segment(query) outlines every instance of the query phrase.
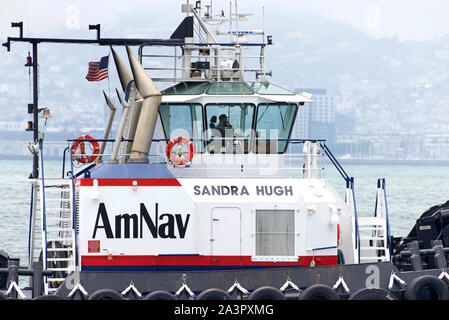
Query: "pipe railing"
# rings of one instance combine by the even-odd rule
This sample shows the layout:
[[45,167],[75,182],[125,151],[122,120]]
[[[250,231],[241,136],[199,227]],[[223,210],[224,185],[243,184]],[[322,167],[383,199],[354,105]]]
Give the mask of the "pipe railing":
[[[385,178],[380,178],[382,179],[378,179],[377,186],[382,190],[383,194],[385,208],[385,212],[386,226],[387,249],[390,250],[390,259],[391,257],[391,237],[390,230],[389,215],[387,199],[386,192],[386,183]],[[377,198],[376,201],[376,208],[375,217],[377,214]]]
[[[302,144],[306,142],[319,143],[325,152],[325,154],[343,177],[348,177],[346,173],[327,147],[324,139],[281,139],[259,138],[253,138],[228,137],[223,138],[212,138],[208,139],[196,138],[189,139],[193,142],[203,142],[203,147],[201,152],[196,152],[199,154],[214,154],[218,155],[233,154],[248,154],[257,155],[276,154],[285,159],[289,158],[294,161],[293,157],[297,156],[299,161],[304,154],[300,152],[294,154],[288,151],[288,146],[285,146],[285,152],[276,153],[264,152],[265,150],[258,152],[254,152],[254,145],[245,152],[243,149],[238,152],[234,151],[216,152],[211,152],[206,149],[207,145],[214,142],[253,142],[255,145],[259,141],[279,143],[280,142],[286,142],[292,145]],[[72,144],[72,148],[68,147],[64,150],[63,157],[63,178],[64,176],[66,154],[70,148],[70,154],[73,155],[74,142],[115,142],[115,139],[70,139],[66,141]],[[86,153],[82,156],[109,156],[112,154],[106,153],[100,154]],[[149,154],[148,156],[152,158],[162,157],[166,158],[166,153],[159,153],[157,154]],[[163,138],[165,139],[152,139],[152,142],[159,143],[166,143],[170,141],[170,139]],[[70,155],[71,163],[71,171],[67,172],[67,175],[74,174],[74,168],[73,164],[74,158]],[[120,142],[133,142],[133,139],[126,139],[122,137]],[[130,154],[117,154],[116,157],[126,157]],[[160,162],[163,163],[167,163],[167,158]],[[348,181],[349,177],[344,179]],[[291,169],[294,167],[286,168],[287,169]]]

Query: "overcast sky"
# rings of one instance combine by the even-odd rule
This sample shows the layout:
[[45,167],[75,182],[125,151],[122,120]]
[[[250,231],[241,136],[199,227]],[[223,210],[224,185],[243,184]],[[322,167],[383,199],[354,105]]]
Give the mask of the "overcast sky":
[[[137,30],[164,30],[168,28],[172,30],[174,21],[178,21],[184,16],[180,11],[181,4],[185,2],[181,0],[131,0],[127,1],[107,0],[80,0],[76,1],[32,0],[0,0],[0,34],[2,41],[5,37],[14,33],[10,27],[10,21],[25,21],[24,34],[36,36],[47,34],[52,34],[60,36],[78,34],[88,37],[93,33],[86,30],[88,24],[101,23],[106,35],[108,29],[125,23],[130,28]],[[328,17],[342,21],[362,30],[373,36],[386,36],[397,35],[402,40],[424,40],[433,39],[449,32],[449,0],[315,0],[311,1],[275,0],[239,0],[238,5],[239,13],[251,12],[255,14],[254,19],[262,24],[262,5],[265,9],[266,28],[270,23],[289,23],[283,20],[283,13],[297,10],[298,14],[305,8]],[[214,15],[224,8],[225,13],[229,12],[230,0],[213,0]],[[210,3],[210,0],[202,0],[203,6]]]
[[[77,0],[71,1],[39,0],[0,0],[0,43],[5,42],[8,36],[18,36],[18,29],[11,29],[11,22],[24,21],[24,36],[39,37],[83,38],[95,38],[95,31],[88,31],[88,24],[101,24],[102,37],[153,38],[168,38],[185,15],[181,10],[181,5],[188,0]],[[270,34],[280,23],[288,33],[301,33],[301,30],[287,29],[294,19],[300,19],[311,13],[320,15],[343,22],[374,37],[392,36],[396,35],[400,40],[414,40],[419,41],[436,39],[449,33],[449,0],[299,0],[238,0],[238,13],[253,13],[245,27],[260,29],[263,21],[266,34]],[[30,45],[13,43],[9,55],[4,47],[0,47],[0,65],[9,63],[13,57],[26,57],[26,50],[30,50]],[[43,67],[59,67],[51,65],[59,63],[56,59],[64,58],[59,51],[55,51],[51,45],[39,46],[41,57],[50,57],[51,62],[43,63]],[[213,14],[219,14],[222,9],[228,17],[230,6],[230,0],[212,0]],[[93,47],[85,61],[96,60],[110,50],[100,47]],[[7,85],[7,73],[0,73],[0,93]],[[210,4],[210,0],[203,0],[202,5]],[[79,67],[85,72],[86,64]],[[47,74],[45,69],[40,69],[43,75]],[[189,0],[192,5],[196,0]],[[236,10],[233,3],[232,10]],[[289,44],[280,44],[284,47]]]

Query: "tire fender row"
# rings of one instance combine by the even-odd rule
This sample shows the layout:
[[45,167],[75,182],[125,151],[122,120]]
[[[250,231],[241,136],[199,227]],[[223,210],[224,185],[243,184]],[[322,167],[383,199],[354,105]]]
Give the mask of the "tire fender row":
[[[431,275],[422,275],[414,278],[407,283],[392,273],[389,289],[391,289],[395,280],[403,287],[399,290],[389,290],[380,288],[363,288],[351,293],[344,280],[341,276],[333,287],[323,284],[314,284],[307,287],[302,290],[288,278],[285,284],[279,289],[272,286],[262,286],[250,292],[240,285],[237,280],[227,291],[217,288],[210,288],[202,291],[196,295],[188,286],[184,278],[183,284],[177,292],[173,293],[163,290],[157,290],[144,295],[139,292],[132,282],[126,289],[121,292],[113,289],[103,288],[95,291],[89,295],[79,282],[69,294],[66,299],[71,300],[233,300],[237,299],[258,300],[288,300],[287,293],[289,288],[299,294],[295,299],[302,300],[406,300],[449,300],[449,293],[448,286],[444,279],[449,280],[449,275],[444,270],[439,277]],[[53,295],[43,295],[33,298],[33,300],[65,300],[61,296]],[[12,299],[9,295],[0,292],[0,300]],[[337,292],[339,287],[343,287],[343,294]]]

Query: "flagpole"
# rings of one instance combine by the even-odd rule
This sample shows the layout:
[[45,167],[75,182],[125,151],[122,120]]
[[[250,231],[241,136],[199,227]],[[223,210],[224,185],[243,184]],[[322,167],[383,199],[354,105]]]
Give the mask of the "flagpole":
[[109,51],[108,58],[108,91],[109,97],[111,97],[110,88],[110,80],[109,73],[110,75],[109,70],[109,61],[110,61],[109,59],[111,51]]

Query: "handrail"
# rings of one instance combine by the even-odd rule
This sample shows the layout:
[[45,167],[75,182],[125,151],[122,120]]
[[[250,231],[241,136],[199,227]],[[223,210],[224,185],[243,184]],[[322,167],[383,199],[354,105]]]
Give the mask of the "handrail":
[[358,251],[358,263],[360,263],[360,237],[358,223],[358,219],[356,202],[355,197],[354,183],[354,179],[352,176],[349,181],[350,181],[350,187],[352,192],[353,204],[354,208],[355,228],[355,249],[359,250]]
[[[75,270],[78,265],[78,252],[77,243],[76,222],[76,208],[75,195],[76,197],[75,190],[75,177],[73,167],[73,157],[71,157],[71,162],[70,160],[71,166],[71,173],[72,193],[72,227],[73,231],[74,251],[75,255],[74,259],[75,263]],[[73,154],[73,148],[76,146],[72,145],[70,149],[70,154]]]
[[[209,142],[217,140],[222,141],[220,140],[233,141],[235,140],[240,141],[258,140],[263,141],[282,141],[294,143],[303,143],[308,141],[313,142],[319,142],[321,143],[327,141],[323,139],[285,139],[263,138],[257,137],[253,138],[223,137],[219,138],[217,137],[208,139],[200,138],[191,138],[188,140],[195,141],[200,141]],[[83,142],[115,142],[115,139],[68,139],[65,141],[70,142],[80,141]],[[169,142],[171,139],[152,139],[152,142]],[[120,142],[133,142],[133,139],[128,139],[122,138]],[[326,145],[326,149],[330,151]],[[325,144],[321,145],[321,146],[325,146]]]
[[[389,217],[387,200],[386,191],[386,185],[385,178],[382,178],[382,188],[384,191],[385,212],[386,218],[386,223],[387,241],[387,249],[391,250],[391,241],[390,230]],[[391,253],[390,255],[390,261],[391,259]]]
[[320,141],[320,147],[321,145],[325,152],[325,153],[340,174],[344,179],[346,181],[347,187],[351,178],[349,176],[338,161],[332,153],[325,143],[321,143]]
[[68,151],[69,147],[66,147],[63,152],[63,157],[62,172],[62,177],[64,180],[65,176],[65,162],[66,152]]
[[358,218],[354,186],[354,178],[349,176],[335,157],[325,143],[320,143],[324,150],[327,156],[340,174],[346,182],[346,188],[350,188],[351,190],[354,209],[355,229],[355,244],[354,242],[355,247],[358,251],[358,263],[360,263],[360,237],[358,223]]
[[[42,236],[43,240],[42,247],[42,253],[43,269],[46,270],[47,268],[47,233],[46,218],[45,187],[43,157],[43,139],[39,138],[38,142],[39,142],[40,155],[41,175],[40,174],[42,183],[40,193],[41,191],[42,196],[40,200],[42,203],[42,213],[41,211],[42,217]],[[48,280],[47,277],[44,277],[45,291],[47,291],[47,285]]]
[[30,212],[29,227],[28,246],[28,264],[30,267],[33,261],[31,252],[32,248],[31,241],[33,235],[32,235],[34,227],[32,221],[33,217],[33,213],[34,215],[36,213],[34,209],[35,208],[34,201],[35,201],[34,196],[34,184],[35,183],[31,184],[31,193]]

